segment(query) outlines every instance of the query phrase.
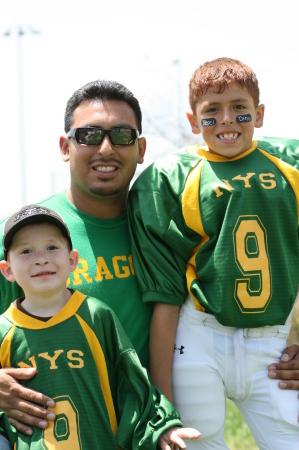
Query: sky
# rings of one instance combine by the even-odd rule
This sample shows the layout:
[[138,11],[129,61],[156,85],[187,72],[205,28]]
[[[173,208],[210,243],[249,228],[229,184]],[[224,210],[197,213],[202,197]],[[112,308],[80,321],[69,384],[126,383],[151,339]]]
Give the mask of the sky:
[[[69,186],[69,166],[61,160],[58,142],[63,130],[65,104],[73,92],[85,84],[96,79],[110,79],[125,84],[139,100],[143,113],[143,133],[148,143],[145,164],[138,166],[138,173],[154,160],[189,143],[194,144],[201,141],[192,134],[185,115],[190,109],[188,102],[188,83],[193,72],[206,61],[225,56],[241,60],[254,70],[259,80],[262,103],[266,104],[263,129],[256,130],[256,136],[285,137],[299,139],[298,112],[299,95],[297,85],[299,69],[298,56],[299,30],[297,16],[297,0],[280,1],[276,0],[209,0],[30,0],[0,0],[0,97],[1,101],[0,116],[1,149],[0,154],[1,179],[0,218],[4,218],[26,204],[37,202]],[[17,35],[20,29],[25,33],[21,36]]]

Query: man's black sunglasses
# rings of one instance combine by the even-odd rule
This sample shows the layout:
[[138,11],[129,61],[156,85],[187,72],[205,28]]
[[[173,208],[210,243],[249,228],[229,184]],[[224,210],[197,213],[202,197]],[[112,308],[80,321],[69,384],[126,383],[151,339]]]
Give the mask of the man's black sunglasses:
[[138,131],[134,129],[120,128],[111,129],[107,130],[96,127],[86,127],[84,128],[76,128],[72,129],[67,133],[67,137],[75,139],[77,143],[87,145],[99,145],[103,140],[105,135],[107,134],[110,140],[113,145],[121,145],[123,146],[136,144],[135,143],[138,137]]

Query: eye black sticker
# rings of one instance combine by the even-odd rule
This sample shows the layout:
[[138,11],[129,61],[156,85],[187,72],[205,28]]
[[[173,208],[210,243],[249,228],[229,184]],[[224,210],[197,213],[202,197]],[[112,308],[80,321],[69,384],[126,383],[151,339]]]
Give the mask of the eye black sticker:
[[252,118],[250,114],[246,114],[244,115],[239,115],[236,117],[236,121],[239,123],[247,122],[251,122]]
[[209,119],[202,119],[202,123],[201,121],[203,127],[205,127],[212,126],[216,124],[216,119],[212,118],[207,118]]

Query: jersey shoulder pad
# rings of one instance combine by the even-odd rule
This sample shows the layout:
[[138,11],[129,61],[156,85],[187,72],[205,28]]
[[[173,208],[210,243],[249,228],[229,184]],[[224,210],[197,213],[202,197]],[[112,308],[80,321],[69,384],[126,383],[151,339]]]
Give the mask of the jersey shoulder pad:
[[289,164],[299,170],[299,140],[282,138],[261,137],[258,141],[258,148],[259,148]]

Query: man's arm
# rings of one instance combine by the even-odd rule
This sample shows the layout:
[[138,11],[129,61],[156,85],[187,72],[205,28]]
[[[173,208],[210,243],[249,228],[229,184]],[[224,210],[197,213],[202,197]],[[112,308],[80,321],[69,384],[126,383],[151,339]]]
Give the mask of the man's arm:
[[9,421],[17,430],[31,436],[34,431],[27,425],[35,426],[41,428],[47,428],[48,424],[47,420],[54,420],[56,415],[39,405],[54,407],[55,403],[52,399],[40,393],[21,385],[18,380],[26,380],[31,378],[37,373],[35,368],[26,369],[6,368],[0,370],[0,410],[6,413]]
[[151,324],[150,333],[150,372],[153,383],[161,390],[168,399],[172,402],[171,380],[172,363],[174,348],[176,331],[178,322],[179,306],[160,303],[155,303]]
[[274,379],[283,380],[278,382],[278,386],[282,389],[286,389],[299,390],[299,347],[296,343],[285,348],[282,353],[281,362],[277,363],[272,363],[268,368],[268,374],[269,378]]

